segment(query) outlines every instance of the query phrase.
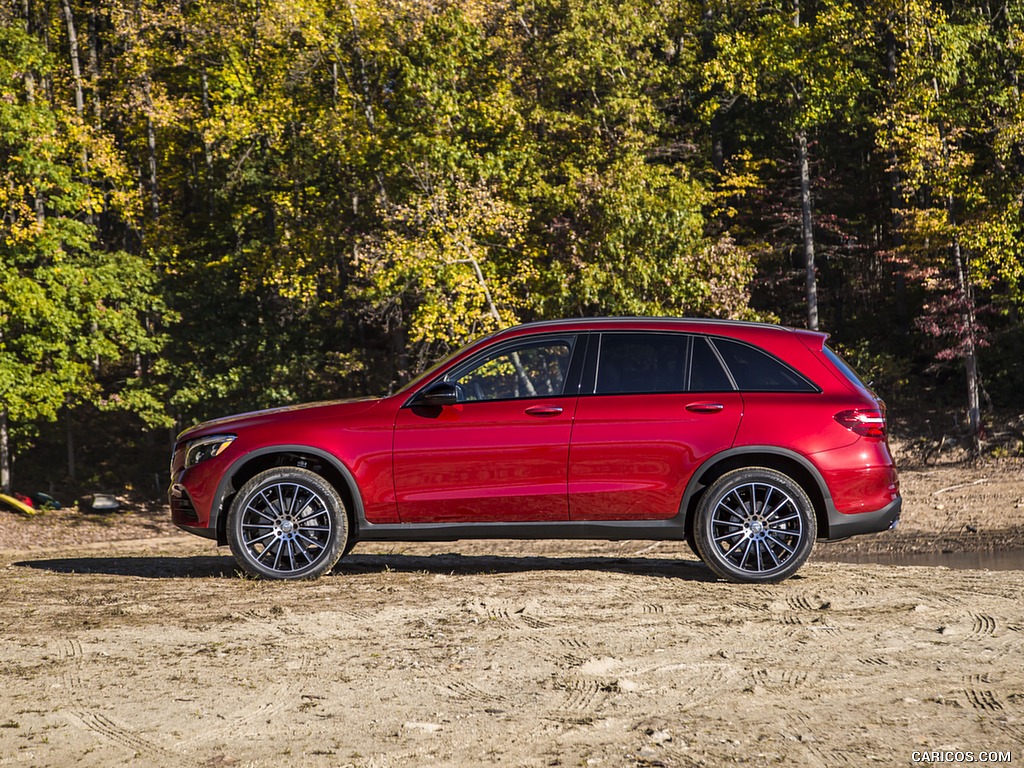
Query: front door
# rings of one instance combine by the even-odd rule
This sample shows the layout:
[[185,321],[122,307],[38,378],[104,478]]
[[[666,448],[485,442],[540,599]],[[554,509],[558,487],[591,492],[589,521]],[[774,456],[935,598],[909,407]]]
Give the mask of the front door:
[[446,523],[558,521],[568,519],[567,474],[569,440],[577,397],[563,395],[577,336],[570,334],[511,341],[484,352],[446,375],[443,380],[458,385],[459,403],[447,406],[406,406],[397,413],[394,437],[394,474],[399,516],[403,523]]

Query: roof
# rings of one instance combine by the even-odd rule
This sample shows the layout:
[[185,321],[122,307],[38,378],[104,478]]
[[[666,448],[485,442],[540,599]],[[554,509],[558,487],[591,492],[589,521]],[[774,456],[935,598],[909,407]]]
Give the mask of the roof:
[[647,329],[667,329],[675,327],[679,330],[700,331],[714,333],[716,329],[722,330],[726,328],[746,328],[767,331],[782,331],[800,333],[808,333],[824,336],[823,333],[774,324],[761,322],[704,318],[652,317],[631,316],[633,317],[587,317],[537,321],[508,328],[497,332],[494,336],[517,335],[521,332],[551,329],[556,330],[571,328],[575,330],[598,330],[609,327],[621,327],[626,328],[634,326]]

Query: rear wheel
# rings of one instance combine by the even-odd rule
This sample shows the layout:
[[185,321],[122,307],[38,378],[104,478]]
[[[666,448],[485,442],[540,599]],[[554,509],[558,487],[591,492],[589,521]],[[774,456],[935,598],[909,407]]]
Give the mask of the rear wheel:
[[712,484],[703,495],[697,507],[694,530],[697,547],[702,560],[719,576],[730,581],[759,583],[783,581],[797,571],[809,557],[817,534],[816,520],[812,503],[801,486],[786,474],[767,468],[748,468],[729,472]]
[[296,467],[278,467],[260,473],[243,485],[232,504],[227,522],[228,543],[239,566],[252,576],[274,579],[300,579],[315,578],[330,570],[336,564],[348,540],[348,521],[343,502],[331,484],[315,473]]

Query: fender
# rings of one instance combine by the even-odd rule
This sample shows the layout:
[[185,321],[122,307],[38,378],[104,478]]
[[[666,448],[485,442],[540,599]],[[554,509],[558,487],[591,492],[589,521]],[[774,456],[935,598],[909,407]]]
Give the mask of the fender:
[[816,466],[804,456],[794,451],[769,445],[744,445],[731,448],[708,457],[694,472],[683,495],[680,512],[685,513],[693,497],[709,484],[703,480],[706,473],[720,463],[736,457],[753,454],[769,454],[793,461],[801,466],[814,480],[826,506],[830,519],[833,513],[837,513],[828,487]]
[[684,520],[694,496],[700,493],[709,483],[704,480],[705,475],[721,463],[747,455],[756,454],[776,456],[794,462],[804,469],[815,484],[823,503],[827,521],[827,528],[819,531],[819,538],[835,540],[855,535],[884,531],[895,527],[899,520],[902,500],[898,499],[881,509],[853,514],[843,514],[837,510],[828,487],[816,466],[802,454],[784,448],[762,445],[747,445],[732,448],[709,457],[694,473],[684,493],[680,508],[679,519]]
[[249,452],[236,459],[224,473],[219,484],[211,505],[209,524],[209,530],[219,531],[219,518],[226,496],[239,490],[233,485],[233,477],[241,467],[253,460],[266,455],[281,453],[300,453],[314,456],[325,461],[341,475],[347,485],[353,501],[352,519],[357,530],[360,522],[365,520],[363,503],[358,486],[352,473],[336,456],[322,449],[306,445],[282,444],[263,447]]

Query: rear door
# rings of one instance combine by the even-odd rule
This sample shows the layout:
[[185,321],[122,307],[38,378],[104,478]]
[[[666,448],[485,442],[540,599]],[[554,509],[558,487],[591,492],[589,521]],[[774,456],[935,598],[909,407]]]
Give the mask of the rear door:
[[732,446],[742,416],[743,402],[718,356],[703,336],[679,333],[641,332],[610,332],[594,335],[576,414],[569,451],[569,515],[571,520],[643,520],[671,518],[679,512],[682,495],[693,472],[708,457]]

